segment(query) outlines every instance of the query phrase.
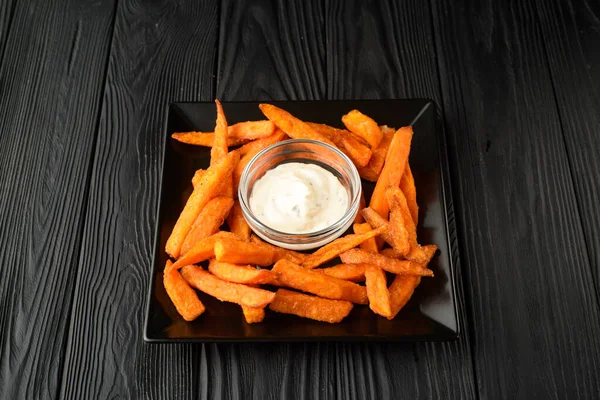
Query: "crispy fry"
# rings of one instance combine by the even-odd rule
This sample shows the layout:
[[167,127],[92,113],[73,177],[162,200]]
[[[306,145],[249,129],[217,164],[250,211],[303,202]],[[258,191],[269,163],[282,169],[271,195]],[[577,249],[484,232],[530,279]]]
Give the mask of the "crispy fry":
[[359,141],[354,134],[346,130],[336,128],[323,124],[307,122],[309,126],[332,141],[340,150],[346,154],[357,167],[363,167],[368,164],[372,153],[370,148]]
[[437,250],[437,246],[432,244],[422,246],[418,245],[412,248],[409,253],[402,257],[395,249],[391,248],[381,250],[380,254],[393,258],[404,259],[416,262],[422,265],[427,265],[430,261],[434,255]]
[[[219,187],[216,191],[220,196],[224,197],[233,198],[233,191],[232,180],[228,176],[219,186]],[[195,173],[192,179],[192,184],[194,189],[197,187],[202,177],[206,172],[206,170],[200,169],[195,172]]]
[[260,104],[259,107],[265,116],[272,121],[289,136],[294,139],[310,139],[320,141],[336,147],[334,143],[323,135],[312,128],[306,123],[284,110],[271,104]]
[[379,254],[370,252],[360,249],[352,249],[341,254],[340,259],[345,263],[365,263],[377,266],[386,271],[397,274],[406,275],[433,276],[433,271],[424,267],[420,264],[409,260],[400,260],[392,258]]
[[225,156],[228,152],[227,138],[228,134],[228,130],[227,123],[221,104],[218,100],[215,100],[217,113],[214,141],[211,151],[211,158],[210,162],[212,166],[213,165]]
[[236,200],[230,213],[227,219],[227,222],[231,232],[235,234],[245,241],[250,241],[250,236],[251,230],[244,217],[239,201]]
[[[365,250],[374,252],[378,252],[377,244],[374,237],[364,241],[360,243],[359,247]],[[357,224],[355,223],[353,226],[354,234],[364,234],[372,230],[371,226],[367,223]]]
[[215,257],[214,247],[217,240],[221,238],[229,238],[236,239],[237,236],[229,232],[221,231],[199,241],[186,253],[177,260],[172,266],[173,269],[179,269],[186,265],[195,264],[209,259]]
[[184,241],[181,248],[181,254],[187,253],[198,241],[214,234],[217,232],[227,216],[230,212],[233,202],[232,198],[222,197],[216,197],[208,202],[196,219]]
[[274,252],[274,257],[273,261],[274,263],[282,259],[288,260],[297,264],[302,264],[306,260],[307,254],[300,253],[287,249],[276,246],[263,241],[259,238],[256,235],[252,234],[250,240],[253,243],[264,248],[269,249]]
[[357,110],[353,110],[342,117],[342,121],[347,128],[352,132],[356,134],[368,142],[372,149],[376,149],[379,145],[382,139],[382,133],[376,122],[371,118],[363,114]]
[[391,313],[387,318],[391,321],[393,319],[409,300],[413,296],[414,291],[421,281],[421,276],[401,275],[397,275],[389,288],[389,294]]
[[365,280],[365,269],[368,264],[339,264],[334,266],[325,268],[314,269],[314,270],[335,278],[355,282],[360,282]]
[[269,304],[269,308],[276,312],[296,315],[302,317],[324,322],[332,323],[336,323],[341,321],[349,314],[353,307],[353,303],[345,301],[325,299],[314,296],[298,293],[284,289],[278,289],[274,300]]
[[192,184],[195,190],[202,178],[206,172],[206,170],[201,169],[197,169],[199,170],[196,170],[194,175],[192,179]]
[[389,224],[392,237],[392,246],[401,256],[405,256],[411,249],[411,244],[416,244],[416,230],[402,191],[397,187],[389,187],[386,194],[391,210]]
[[377,182],[384,165],[387,154],[389,148],[395,132],[395,130],[386,126],[379,127],[383,134],[383,138],[377,149],[373,150],[369,163],[363,167],[358,169],[361,178],[373,182]]
[[263,321],[265,316],[265,312],[264,308],[254,308],[243,306],[241,306],[243,313],[244,316],[247,323],[259,323]]
[[338,256],[345,251],[354,248],[364,241],[376,236],[377,236],[389,228],[386,225],[363,234],[351,234],[337,239],[322,247],[307,257],[306,261],[303,263],[303,267],[311,269],[329,261]]
[[369,302],[369,306],[372,311],[377,314],[388,318],[391,314],[390,295],[387,286],[386,278],[385,274],[381,268],[375,266],[369,265],[365,270],[366,285]]
[[272,135],[275,129],[275,124],[267,120],[260,120],[256,121],[250,121],[240,122],[230,126],[228,132],[228,138],[231,137],[241,139],[254,140],[266,137]]
[[215,242],[214,251],[217,261],[235,264],[255,264],[263,266],[268,266],[272,264],[275,255],[273,251],[249,242],[245,242],[241,240],[228,238],[220,238]]
[[386,249],[382,249],[379,253],[384,256],[397,259],[401,259],[402,257],[395,249],[391,248],[387,248]]
[[163,283],[166,291],[169,297],[175,306],[179,314],[187,321],[192,321],[204,312],[205,308],[195,292],[187,283],[177,270],[172,270],[172,262],[168,259],[163,276]]
[[215,259],[211,259],[209,262],[208,270],[214,275],[221,279],[231,282],[254,285],[271,283],[275,278],[275,274],[266,269],[258,269],[249,265],[238,265],[216,261]]
[[201,268],[194,265],[186,265],[181,270],[181,274],[186,281],[193,287],[222,301],[226,301],[253,308],[263,308],[274,299],[275,293],[262,289],[251,287],[241,284],[224,281],[214,276]]
[[400,182],[400,188],[403,192],[409,207],[411,216],[415,225],[419,224],[418,223],[418,209],[416,189],[413,175],[408,160],[405,169]]
[[399,186],[400,181],[405,168],[410,150],[410,146],[413,134],[412,127],[409,126],[398,129],[394,135],[387,154],[383,169],[377,182],[370,201],[370,207],[379,213],[383,218],[387,218],[389,207],[385,194],[388,187],[393,186]]
[[[376,211],[369,207],[362,210],[362,214],[373,229],[384,227],[389,227],[389,222],[378,214]],[[393,237],[389,228],[382,232],[380,236],[384,241],[392,246],[394,241]]]
[[[179,142],[198,146],[209,147],[213,146],[215,136],[214,132],[180,132],[178,133],[173,133],[171,137]],[[243,145],[249,141],[246,139],[241,139],[228,136],[228,146],[236,146]]]
[[331,277],[319,272],[309,270],[286,260],[281,260],[275,264],[272,270],[276,275],[278,282],[286,286],[315,294],[322,297],[339,300],[345,300],[360,304],[367,304],[367,296],[365,287],[356,284],[351,282]]
[[172,232],[166,243],[166,251],[172,258],[178,258],[180,254],[182,244],[196,218],[202,209],[208,202],[211,198],[215,197],[216,192],[219,188],[219,184],[233,172],[233,169],[239,159],[238,152],[230,152],[219,161],[208,169],[190,196],[174,227]]

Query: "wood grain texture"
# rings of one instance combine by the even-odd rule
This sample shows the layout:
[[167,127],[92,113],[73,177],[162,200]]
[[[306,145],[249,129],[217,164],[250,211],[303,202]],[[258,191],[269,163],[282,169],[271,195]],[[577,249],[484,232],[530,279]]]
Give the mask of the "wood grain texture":
[[600,299],[600,179],[597,174],[600,169],[600,160],[598,156],[600,148],[600,4],[596,1],[577,0],[569,2],[562,1],[536,2],[554,90],[574,185],[580,217],[582,222],[588,256],[590,260],[595,283],[597,298]]
[[534,6],[526,2],[474,2],[432,1],[444,104],[454,173],[457,213],[463,227],[461,238],[466,290],[472,324],[471,334],[480,398],[593,398],[599,393],[600,326],[599,313],[575,193],[563,139],[542,37]]
[[113,1],[66,1],[43,1],[18,2],[10,12],[10,1],[2,4],[1,24],[6,28],[10,19],[11,33],[5,43],[3,63],[0,68],[0,271],[0,399],[31,398],[57,398],[60,383],[77,261],[79,255],[83,214],[86,206],[89,174],[112,29]]
[[2,63],[4,53],[5,45],[8,39],[8,35],[10,30],[10,25],[12,21],[15,0],[3,0],[0,4],[0,66]]
[[[200,346],[183,345],[153,346],[144,343],[142,337],[146,298],[151,269],[156,211],[163,151],[165,113],[168,103],[174,101],[207,101],[214,97],[214,73],[217,44],[218,1],[119,1],[98,133],[98,141],[91,177],[88,211],[86,215],[80,262],[74,295],[72,316],[60,397],[77,399],[86,398],[195,398],[197,392],[191,372],[201,370],[200,361],[206,350]],[[211,372],[217,362],[211,358],[206,366]]]

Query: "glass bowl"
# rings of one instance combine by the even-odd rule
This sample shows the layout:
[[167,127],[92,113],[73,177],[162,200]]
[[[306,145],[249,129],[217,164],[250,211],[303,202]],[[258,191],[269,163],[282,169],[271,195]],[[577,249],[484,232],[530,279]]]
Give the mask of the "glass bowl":
[[[277,246],[294,250],[306,250],[320,247],[332,241],[342,235],[352,224],[359,210],[359,206],[362,189],[359,173],[354,165],[346,155],[336,148],[322,142],[306,139],[293,139],[276,143],[266,148],[253,157],[243,171],[238,188],[238,197],[243,214],[251,229],[262,239]],[[255,182],[262,177],[265,173],[281,164],[292,162],[315,164],[332,173],[339,181],[346,190],[348,195],[348,207],[343,216],[336,222],[322,229],[307,233],[288,233],[276,230],[262,223],[255,215],[250,207],[250,198]]]

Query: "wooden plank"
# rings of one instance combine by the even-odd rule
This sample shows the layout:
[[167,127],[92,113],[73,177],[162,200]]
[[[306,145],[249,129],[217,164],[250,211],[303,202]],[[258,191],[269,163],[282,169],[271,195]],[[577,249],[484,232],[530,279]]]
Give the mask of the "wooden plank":
[[9,32],[10,26],[12,20],[15,1],[13,0],[7,0],[0,2],[0,66],[3,59],[5,45],[6,45]]
[[[201,346],[181,345],[153,346],[145,344],[142,339],[145,305],[153,251],[153,237],[163,151],[165,110],[170,101],[205,101],[213,98],[218,16],[218,1],[156,1],[143,3],[119,0],[98,134],[98,142],[92,171],[88,211],[86,215],[79,271],[77,278],[61,393],[64,398],[195,398],[198,391],[190,371],[198,371],[205,350]],[[205,365],[210,371],[218,361],[211,358]]]
[[10,20],[11,33],[5,43],[4,60],[0,68],[0,216],[0,365],[0,399],[58,397],[76,268],[81,242],[82,217],[85,210],[96,127],[112,30],[114,6],[113,1],[77,2],[66,0],[20,2],[10,11],[10,2],[3,2],[1,16],[2,29],[7,28]]
[[477,2],[439,1],[432,4],[444,103],[454,176],[453,181],[460,227],[466,293],[468,300],[477,383],[481,398],[592,398],[600,392],[598,376],[600,353],[600,319],[574,189],[563,139],[541,33],[535,10],[529,2],[488,1],[484,6]]
[[588,257],[591,262],[597,297],[600,300],[600,180],[597,175],[600,170],[600,160],[597,155],[600,149],[600,50],[600,3],[582,0],[568,1],[536,2],[541,25],[542,35],[550,67],[550,72],[568,156],[569,164],[571,168],[577,204],[583,227]]

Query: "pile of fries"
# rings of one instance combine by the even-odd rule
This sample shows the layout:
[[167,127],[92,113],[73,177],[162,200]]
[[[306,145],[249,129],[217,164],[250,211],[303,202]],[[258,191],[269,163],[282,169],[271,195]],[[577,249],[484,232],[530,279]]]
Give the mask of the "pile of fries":
[[[166,264],[163,279],[165,289],[180,315],[187,321],[195,320],[205,309],[194,288],[220,300],[239,304],[247,323],[263,322],[266,307],[273,311],[331,323],[342,321],[356,304],[369,306],[372,312],[392,320],[408,301],[423,277],[432,277],[433,273],[427,266],[437,249],[435,245],[418,245],[416,231],[418,212],[415,184],[408,161],[413,132],[411,127],[396,129],[378,125],[374,120],[355,109],[341,118],[347,130],[300,120],[284,110],[269,104],[261,104],[260,108],[267,120],[242,122],[229,126],[218,99],[215,132],[195,132],[173,133],[172,138],[188,144],[211,147],[211,161],[208,169],[196,171],[192,179],[194,189],[180,215],[166,244],[166,251],[171,258]],[[354,233],[337,239],[309,254],[292,251],[264,242],[252,233],[244,218],[237,198],[237,189],[243,169],[257,153],[275,143],[289,138],[318,140],[336,147],[346,154],[357,167],[362,178],[376,183],[369,206],[365,208],[364,199],[353,227]],[[325,266],[338,257],[342,263],[332,266]],[[207,261],[206,268],[198,265]],[[228,230],[221,229],[225,222]]]

